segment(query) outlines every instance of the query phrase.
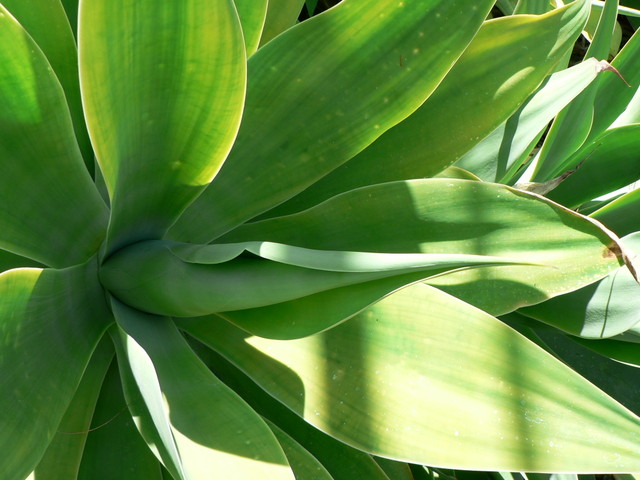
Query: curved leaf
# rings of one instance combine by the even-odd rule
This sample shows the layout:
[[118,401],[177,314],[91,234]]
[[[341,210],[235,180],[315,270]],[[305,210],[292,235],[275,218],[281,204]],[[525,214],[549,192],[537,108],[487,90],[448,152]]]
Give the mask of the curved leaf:
[[[637,281],[626,267],[622,267],[596,283],[570,293],[550,299],[540,304],[519,310],[520,313],[553,326],[571,334],[587,338],[602,338],[611,337],[622,333],[640,322],[640,286]],[[622,239],[625,246],[640,253],[640,231]]]
[[598,220],[621,236],[637,231],[640,225],[640,189],[636,189],[624,195],[613,201],[591,214],[591,217]]
[[640,124],[634,124],[609,130],[590,144],[586,145],[570,159],[574,167],[580,160],[586,160],[575,173],[568,177],[556,188],[548,194],[549,198],[570,207],[576,207],[585,202],[618,189],[626,186],[640,178],[640,160],[635,156],[640,148]]
[[160,465],[139,434],[129,413],[123,395],[119,377],[117,363],[113,362],[105,378],[96,407],[78,475],[76,480],[143,480],[162,480]]
[[394,182],[356,189],[333,198],[315,207],[296,214],[247,224],[221,238],[219,242],[269,241],[317,249],[338,250],[472,254],[504,256],[538,264],[551,265],[555,268],[517,266],[488,267],[443,275],[429,282],[493,314],[501,314],[592,283],[623,264],[616,237],[592,220],[541,197],[504,186],[474,181],[449,179],[424,179],[402,182]]
[[78,72],[77,50],[74,35],[72,31],[64,9],[59,0],[34,0],[27,2],[20,0],[3,0],[2,4],[13,14],[42,50],[46,56],[62,86],[68,103],[76,138],[86,165],[91,173],[94,169],[94,158],[84,119],[80,95]]
[[234,0],[242,26],[243,33],[246,52],[248,57],[252,55],[256,52],[263,30],[267,14],[268,0]]
[[0,274],[0,319],[0,391],[0,449],[11,454],[0,456],[0,470],[6,480],[23,480],[36,466],[53,437],[72,399],[96,345],[107,327],[110,318],[96,273],[96,259],[87,264],[63,270],[43,269],[16,269]]
[[184,480],[210,479],[212,471],[225,479],[268,478],[293,480],[293,476],[279,444],[266,424],[241,398],[211,374],[190,348],[170,320],[162,317],[155,317],[138,312],[113,300],[112,305],[119,327],[120,344],[117,351],[119,360],[130,369],[157,429],[170,428],[163,440],[164,446],[175,450],[178,456],[174,460]]
[[[370,480],[390,480],[371,456],[334,439],[306,422],[259,387],[242,372],[216,352],[199,342],[194,342],[199,356],[216,375],[241,396],[260,414],[278,426],[316,458],[335,480],[363,478]],[[189,324],[187,331],[206,343],[206,339],[215,334],[215,328],[211,330],[209,322],[200,322],[198,318]],[[298,388],[303,386],[290,370],[283,368],[276,372],[283,382],[288,383],[293,382]],[[234,329],[232,336],[242,342],[243,332]]]
[[269,0],[267,13],[265,23],[260,42],[262,46],[286,30],[295,25],[300,14],[305,0]]
[[33,474],[35,480],[45,480],[49,478],[69,479],[77,477],[91,423],[92,418],[102,383],[114,355],[113,346],[106,335],[98,344],[84,373],[75,394],[64,415],[51,442]]
[[429,0],[418,2],[362,2],[346,0],[334,8],[297,25],[261,49],[249,59],[247,100],[240,130],[229,158],[214,181],[185,212],[170,231],[170,238],[193,243],[205,243],[298,193],[362,150],[385,131],[411,114],[433,91],[473,37],[493,2],[489,0],[477,0],[471,8],[463,8],[467,0]]
[[271,217],[295,212],[319,203],[332,196],[358,187],[397,180],[431,177],[453,163],[510,116],[523,101],[535,90],[580,32],[588,13],[588,2],[579,1],[543,16],[526,16],[508,17],[485,22],[463,54],[433,93],[416,112],[384,134],[365,150],[287,203],[266,214]]
[[88,127],[100,167],[109,191],[112,209],[108,238],[108,253],[126,244],[145,239],[161,237],[181,212],[215,176],[231,147],[239,124],[244,98],[246,67],[241,27],[232,0],[207,0],[138,2],[134,5],[125,0],[86,0],[80,3],[79,53],[82,94]]
[[[592,125],[594,114],[594,99],[603,78],[599,78],[595,83],[591,85],[558,114],[552,125],[538,154],[532,179],[538,182],[547,181],[560,174],[564,168],[564,160],[581,147],[589,135]],[[618,0],[609,0],[606,4],[599,21],[595,35],[586,53],[585,58],[593,57],[606,60],[608,57],[613,31],[616,24]]]
[[[299,340],[279,341],[239,335],[231,325],[218,325],[217,329],[197,330],[197,335],[244,371],[266,391],[310,423],[343,442],[372,453],[404,461],[455,468],[485,470],[567,472],[626,472],[640,469],[637,447],[640,436],[640,419],[557,360],[500,321],[444,293],[422,284],[416,284],[391,295],[348,322],[328,331]],[[288,376],[275,373],[287,369]]]
[[473,171],[484,180],[499,182],[510,179],[523,164],[541,133],[557,114],[595,79],[598,74],[597,61],[593,58],[569,68],[555,73],[546,79],[544,83],[508,120],[477,144],[456,162],[456,166]]
[[[336,288],[417,271],[423,272],[418,278],[426,278],[429,274],[462,267],[473,266],[529,263],[524,260],[514,261],[508,258],[475,255],[391,254],[352,252],[320,251],[267,243],[258,243],[256,249],[249,244],[245,248],[273,261],[268,261],[262,258],[239,258],[220,264],[218,246],[201,246],[194,254],[194,246],[186,245],[194,258],[186,260],[172,248],[173,244],[162,241],[141,242],[118,252],[106,261],[100,272],[101,281],[112,294],[125,303],[146,312],[181,317],[197,316],[230,310],[238,310],[276,304]],[[193,259],[207,256],[207,249],[216,263],[193,263]]]
[[0,178],[0,248],[24,256],[53,267],[60,268],[86,261],[97,249],[104,236],[107,220],[107,211],[84,165],[75,137],[63,91],[46,58],[28,34],[0,4],[0,85],[0,159],[3,163]]

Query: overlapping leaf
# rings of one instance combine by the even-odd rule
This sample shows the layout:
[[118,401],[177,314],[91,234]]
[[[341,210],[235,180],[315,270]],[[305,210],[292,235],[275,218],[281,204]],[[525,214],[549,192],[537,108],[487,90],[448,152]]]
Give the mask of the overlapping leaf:
[[3,393],[0,397],[0,449],[11,454],[0,456],[0,470],[6,480],[22,480],[33,470],[53,438],[78,385],[93,351],[109,322],[109,316],[97,278],[95,260],[87,264],[65,270],[41,269],[16,269],[0,274],[0,319],[0,389]]
[[241,127],[232,150],[220,173],[200,197],[189,207],[170,231],[170,238],[195,243],[207,243],[221,234],[298,193],[358,153],[387,130],[415,111],[433,91],[476,33],[493,2],[486,0],[476,1],[469,9],[465,0],[432,0],[421,2],[362,2],[347,0],[334,8],[294,27],[267,44],[249,59],[247,99]]
[[123,375],[124,381],[136,384],[126,388],[136,388],[145,404],[133,406],[132,411],[147,411],[147,423],[138,423],[138,428],[153,428],[152,435],[161,440],[161,445],[156,444],[156,452],[175,477],[184,480],[208,479],[213,471],[224,478],[242,480],[249,478],[293,479],[286,458],[272,432],[260,417],[236,394],[211,374],[186,343],[169,319],[140,313],[116,301],[111,301],[119,328],[117,351],[121,367],[129,372]]
[[266,215],[275,216],[295,212],[316,204],[334,195],[357,187],[390,181],[429,177],[436,174],[454,162],[509,117],[539,85],[569,47],[582,28],[588,12],[588,3],[579,1],[543,16],[527,16],[509,17],[486,22],[463,54],[435,91],[417,111],[398,125],[386,132],[368,148],[301,194]]
[[138,240],[161,237],[184,208],[198,195],[218,171],[234,140],[242,111],[246,78],[246,63],[241,27],[232,0],[176,2],[172,0],[130,3],[124,0],[111,1],[87,0],[81,2],[79,42],[81,85],[87,123],[97,158],[109,191],[112,210],[108,234],[109,252]]
[[95,252],[103,238],[107,220],[106,208],[93,185],[78,148],[63,91],[46,58],[33,40],[4,7],[0,6],[0,89],[0,159],[2,166],[0,177],[0,248],[19,254],[52,267],[60,268],[83,262]]
[[640,419],[545,352],[493,317],[433,288],[418,283],[393,294],[346,323],[325,332],[299,340],[281,341],[247,337],[230,325],[210,329],[207,322],[194,320],[185,328],[237,365],[264,389],[310,423],[346,443],[375,454],[406,461],[466,469],[564,472],[634,471],[640,467],[636,449],[640,436]]

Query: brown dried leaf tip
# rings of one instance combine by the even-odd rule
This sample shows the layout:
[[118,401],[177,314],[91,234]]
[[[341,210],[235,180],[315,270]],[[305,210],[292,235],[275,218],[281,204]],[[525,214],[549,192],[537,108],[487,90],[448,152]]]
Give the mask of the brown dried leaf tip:
[[605,71],[610,71],[614,73],[629,87],[631,87],[631,86],[622,75],[618,70],[605,60],[600,60],[596,65],[596,72],[599,73]]

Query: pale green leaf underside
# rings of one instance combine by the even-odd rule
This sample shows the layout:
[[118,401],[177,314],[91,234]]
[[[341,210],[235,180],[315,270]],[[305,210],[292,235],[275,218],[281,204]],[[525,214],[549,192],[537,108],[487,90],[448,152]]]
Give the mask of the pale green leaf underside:
[[169,319],[140,313],[113,300],[112,305],[119,327],[120,344],[118,348],[118,358],[130,370],[149,411],[156,429],[162,431],[164,447],[174,451],[174,466],[184,480],[210,479],[213,471],[222,478],[242,480],[249,478],[293,479],[287,460],[272,432],[260,417],[236,394],[215,377],[195,355]]
[[232,0],[197,0],[186,2],[163,0],[136,3],[135,7],[125,0],[104,1],[86,0],[81,2],[79,44],[81,85],[87,123],[97,158],[109,191],[112,209],[109,231],[109,250],[137,240],[161,237],[181,212],[215,176],[233,143],[242,111],[246,79],[246,61],[241,28]]
[[474,181],[449,179],[426,179],[401,182],[393,182],[357,189],[335,197],[315,207],[299,213],[244,225],[222,238],[220,242],[266,241],[290,244],[308,248],[331,250],[377,251],[413,253],[459,253],[508,257],[539,264],[551,265],[555,268],[517,266],[489,267],[448,274],[434,279],[433,283],[495,314],[501,314],[589,284],[601,278],[623,263],[616,255],[616,238],[589,219],[539,196],[519,191],[505,186]]
[[[139,243],[120,251],[108,259],[101,269],[101,280],[111,293],[126,304],[150,313],[181,317],[205,315],[225,311],[260,307],[285,302],[332,289],[415,272],[422,272],[415,280],[461,267],[530,264],[523,258],[515,260],[505,257],[457,254],[410,254],[312,250],[267,242],[250,243],[241,245],[201,246],[160,241],[151,241]],[[257,256],[232,258],[244,250],[253,253]],[[550,264],[540,264],[536,266],[549,268]]]
[[640,437],[640,419],[525,338],[491,316],[424,284],[417,284],[391,295],[348,322],[328,331],[299,340],[277,341],[237,334],[234,327],[221,325],[214,329],[194,327],[197,335],[243,370],[265,390],[314,425],[342,441],[375,454],[417,463],[465,469],[562,472],[626,472],[640,469],[637,447]]
[[96,251],[103,237],[107,221],[107,210],[94,187],[82,159],[75,137],[63,91],[44,55],[28,34],[0,4],[0,94],[0,160],[3,164],[0,179],[0,248],[25,256],[52,267],[61,268],[85,261]]
[[235,144],[219,174],[204,192],[185,212],[169,232],[170,238],[193,243],[208,243],[214,238],[300,192],[359,152],[387,130],[411,114],[432,92],[473,37],[493,2],[488,0],[476,0],[472,8],[466,8],[467,0],[427,0],[419,2],[364,2],[347,0],[323,14],[301,23],[267,44],[249,59],[247,98],[241,126]]
[[82,377],[84,370],[97,343],[107,326],[109,319],[102,291],[97,280],[95,261],[65,270],[17,269],[0,274],[0,319],[0,392],[0,448],[9,454],[0,456],[0,471],[6,480],[23,480],[35,467],[51,441]]

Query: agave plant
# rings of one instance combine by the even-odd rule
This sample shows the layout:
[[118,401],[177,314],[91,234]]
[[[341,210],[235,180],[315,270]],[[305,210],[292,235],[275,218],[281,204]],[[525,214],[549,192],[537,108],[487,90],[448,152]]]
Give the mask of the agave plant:
[[[559,316],[551,301],[568,302],[586,287],[632,271],[629,247],[599,222],[540,195],[493,182],[513,183],[531,158],[526,147],[505,168],[497,159],[512,121],[551,90],[563,101],[547,102],[549,119],[596,81],[622,89],[607,65],[592,58],[568,70],[561,64],[587,21],[591,3],[581,0],[551,10],[485,21],[494,0],[350,0],[293,27],[302,2],[255,0],[70,0],[4,0],[0,6],[0,367],[0,471],[5,479],[247,479],[418,479],[447,473],[424,465],[453,469],[543,472],[639,472],[640,418],[540,347],[526,327]],[[545,183],[572,162],[564,158],[555,166],[540,160],[532,182]],[[452,163],[474,171],[470,157],[488,148],[497,155],[473,158],[482,171],[510,171],[509,179],[476,176]],[[516,138],[528,148],[545,125],[538,117]],[[623,51],[618,69],[636,89],[640,78],[627,74]],[[632,103],[627,90],[617,103],[619,110]],[[597,144],[612,121],[591,134]]]

